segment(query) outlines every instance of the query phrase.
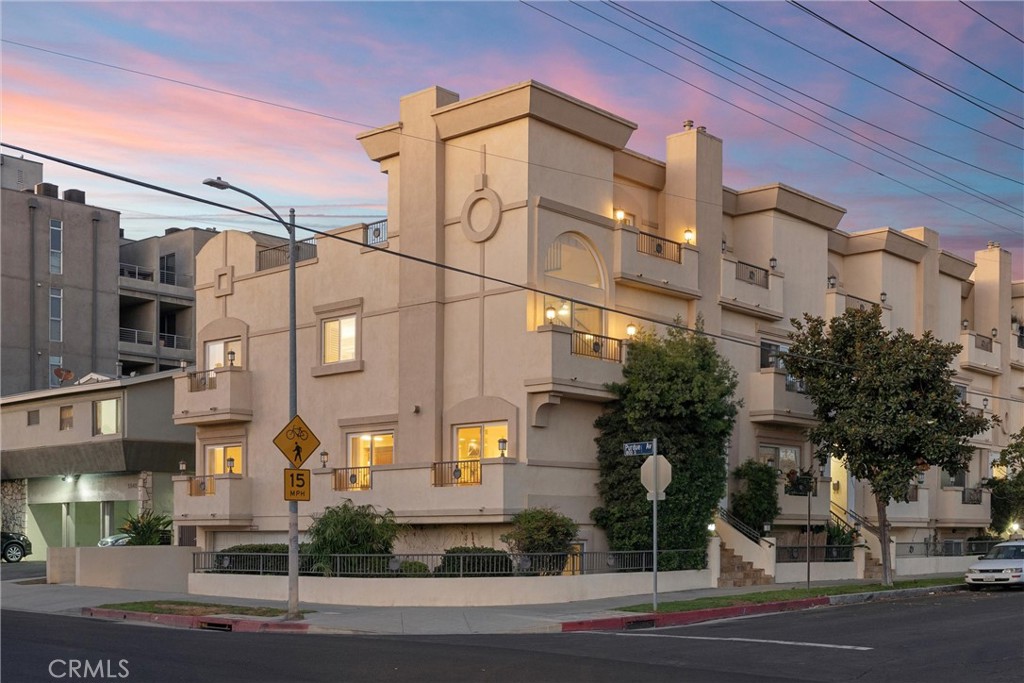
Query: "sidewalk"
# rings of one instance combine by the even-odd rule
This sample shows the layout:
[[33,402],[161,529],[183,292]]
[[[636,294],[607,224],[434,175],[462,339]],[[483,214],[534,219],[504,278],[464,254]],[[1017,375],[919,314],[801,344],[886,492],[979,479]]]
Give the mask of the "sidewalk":
[[[487,607],[361,607],[299,603],[305,618],[300,622],[285,622],[278,618],[238,617],[201,617],[202,627],[193,617],[161,618],[157,615],[133,616],[92,609],[104,604],[156,600],[177,600],[250,606],[287,607],[279,602],[171,593],[88,587],[9,580],[0,582],[0,605],[4,609],[68,615],[139,620],[167,626],[216,628],[237,631],[294,631],[324,633],[411,635],[539,633],[587,630],[609,630],[672,625],[761,613],[774,612],[870,600],[881,594],[870,593],[796,600],[744,608],[721,608],[674,614],[645,614],[621,611],[621,607],[652,602],[650,594],[557,604]],[[802,587],[803,583],[795,584],[708,589],[659,594],[659,603],[711,596],[723,596]],[[947,586],[884,592],[887,598],[950,590]],[[863,580],[812,582],[812,587],[873,583]],[[960,574],[942,575],[957,579]]]

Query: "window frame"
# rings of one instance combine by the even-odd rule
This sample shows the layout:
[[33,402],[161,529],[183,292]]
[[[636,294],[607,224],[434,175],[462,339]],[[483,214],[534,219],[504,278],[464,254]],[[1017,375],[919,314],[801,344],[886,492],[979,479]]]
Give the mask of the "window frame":
[[74,427],[74,405],[61,405],[58,409],[59,431],[71,431]]
[[[49,326],[48,335],[51,342],[63,342],[63,289],[59,287],[50,287],[48,303]],[[57,315],[54,317],[54,307],[56,301]]]
[[[229,474],[226,462],[228,457],[235,457],[235,462],[230,475],[246,476],[246,451],[243,441],[229,441],[203,444],[203,472],[205,476],[221,476]],[[211,451],[222,450],[219,459],[211,457]],[[238,449],[237,457],[227,451],[231,449]],[[214,471],[218,469],[215,464],[220,464],[219,471]]]
[[[346,453],[346,467],[351,468],[372,467],[395,464],[395,460],[396,442],[394,429],[381,429],[383,430],[360,431],[347,432],[345,435]],[[391,457],[390,462],[382,463],[376,462],[374,451],[375,449],[374,438],[378,436],[391,436]],[[369,436],[370,446],[370,451],[366,465],[355,462],[353,450],[353,441],[364,438]]]
[[40,409],[31,409],[27,411],[27,426],[36,426],[40,424]]
[[[92,401],[93,436],[107,436],[120,434],[121,428],[121,421],[120,398],[114,397],[115,398],[100,399]],[[100,418],[100,412],[103,406],[112,402],[113,403],[114,417],[114,424],[113,431],[102,431],[103,422]]]
[[49,378],[49,388],[56,388],[61,386],[61,380],[56,377],[53,371],[63,367],[63,360],[62,356],[57,356],[51,355],[49,358],[48,372]]
[[[237,368],[244,367],[243,358],[242,340],[240,336],[204,341],[204,362],[205,370],[215,370],[229,366],[228,361],[228,354],[231,350],[235,350],[235,356],[234,363],[230,366]],[[219,355],[222,362],[218,365],[212,365],[211,356],[211,349],[221,348]]]
[[[491,421],[461,423],[451,425],[451,460],[456,461],[479,460],[503,457],[497,449],[497,441],[503,437],[506,441],[505,458],[509,455],[508,443],[510,420],[495,420]],[[473,429],[479,429],[479,439],[478,452],[474,458],[472,453],[468,453],[468,457],[464,457],[460,454],[459,439],[459,431]],[[501,427],[504,426],[504,436],[499,436],[494,439],[494,451],[492,455],[488,443],[487,428]]]
[[[313,308],[316,318],[318,343],[317,354],[317,364],[310,369],[312,376],[317,377],[352,372],[361,372],[364,368],[362,337],[363,333],[363,297],[322,304]],[[354,322],[354,356],[350,359],[341,359],[337,361],[325,362],[325,323],[341,319],[352,318]]]
[[[61,220],[57,219],[50,219],[48,240],[49,248],[49,273],[54,274],[63,274],[63,225]],[[57,234],[57,245],[54,249],[54,235]]]

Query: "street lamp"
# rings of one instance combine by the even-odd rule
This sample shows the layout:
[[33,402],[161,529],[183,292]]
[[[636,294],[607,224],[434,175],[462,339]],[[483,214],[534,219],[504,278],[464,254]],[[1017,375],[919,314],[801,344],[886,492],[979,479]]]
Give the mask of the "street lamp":
[[[287,222],[265,201],[248,191],[233,185],[219,177],[203,180],[203,184],[221,190],[232,190],[249,197],[268,210],[287,231],[289,239],[289,400],[289,416],[293,418],[297,415],[296,307],[295,260],[295,208],[289,209],[289,222]],[[298,606],[298,502],[293,500],[289,502],[288,545],[288,607],[285,619],[296,620],[302,618]]]

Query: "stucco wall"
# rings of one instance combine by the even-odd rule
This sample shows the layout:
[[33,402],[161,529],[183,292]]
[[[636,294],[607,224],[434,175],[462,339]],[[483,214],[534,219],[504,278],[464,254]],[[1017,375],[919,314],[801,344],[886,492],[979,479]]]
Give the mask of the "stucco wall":
[[87,586],[177,592],[185,592],[188,587],[187,573],[191,572],[193,548],[174,546],[124,546],[120,547],[86,547],[67,549],[73,551],[76,559],[75,583],[79,586]]
[[[817,562],[811,562],[811,581],[823,581],[853,579],[858,578],[856,562],[850,561],[848,562],[831,562],[827,563]],[[803,563],[776,563],[775,582],[779,584],[805,582],[807,577],[807,565]]]

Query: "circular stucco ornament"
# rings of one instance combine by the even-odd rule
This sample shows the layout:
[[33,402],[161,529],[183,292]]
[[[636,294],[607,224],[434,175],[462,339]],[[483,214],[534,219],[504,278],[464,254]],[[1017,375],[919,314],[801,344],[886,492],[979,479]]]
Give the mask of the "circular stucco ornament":
[[[495,191],[485,186],[476,190],[468,196],[463,206],[461,217],[461,225],[463,233],[468,240],[479,243],[488,240],[493,236],[500,224],[502,209],[501,200]],[[485,225],[476,225],[473,223],[484,223],[478,219],[474,220],[474,208],[478,202],[486,202],[490,204],[490,215]]]

